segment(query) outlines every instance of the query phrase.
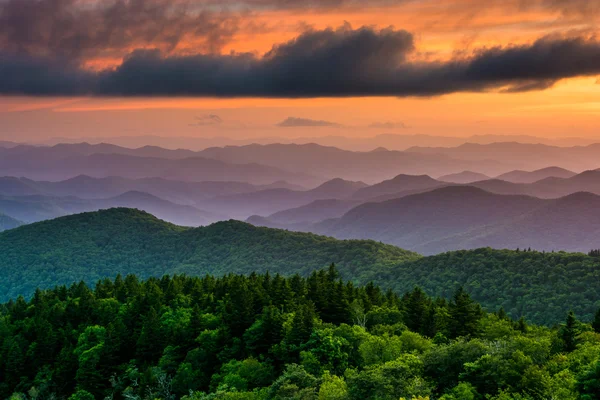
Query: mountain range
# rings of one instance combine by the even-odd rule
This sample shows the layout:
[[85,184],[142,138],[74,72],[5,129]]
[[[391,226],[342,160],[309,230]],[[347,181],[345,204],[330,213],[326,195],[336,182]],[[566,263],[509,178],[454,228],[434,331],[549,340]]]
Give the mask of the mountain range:
[[[71,138],[59,137],[52,138],[39,142],[33,142],[32,144],[51,146],[63,143],[80,143],[84,141],[97,144],[102,143],[109,143],[123,147],[136,148],[149,145],[171,149],[183,148],[198,151],[211,147],[238,146],[253,144],[270,144],[274,143],[293,144],[301,144],[314,143],[324,146],[329,146],[354,151],[370,151],[378,147],[394,150],[405,150],[411,147],[455,147],[466,143],[489,144],[499,142],[516,142],[528,144],[542,144],[561,147],[584,146],[599,142],[599,139],[578,137],[548,138],[529,135],[496,135],[490,134],[462,137],[404,133],[392,133],[396,128],[388,128],[385,124],[379,129],[389,132],[365,137],[357,137],[338,135],[300,136],[291,138],[287,136],[271,136],[246,138],[210,137],[195,137],[173,136],[165,137],[149,135],[131,136]],[[0,142],[0,146],[6,143],[6,147],[19,145],[13,142]],[[303,129],[297,129],[302,133]]]
[[[240,146],[213,147],[198,151],[181,149],[173,150],[152,146],[128,148],[103,143],[95,145],[81,143],[77,144],[59,144],[51,147],[24,145],[0,148],[0,168],[5,175],[21,176],[37,180],[63,180],[82,174],[98,177],[119,176],[125,178],[162,178],[194,182],[203,181],[238,181],[261,185],[281,180],[306,187],[313,187],[330,179],[339,178],[372,184],[391,179],[400,174],[440,177],[470,171],[490,176],[497,176],[512,170],[532,170],[554,166],[576,172],[598,168],[597,154],[600,144],[576,147],[561,147],[539,144],[505,143],[478,144],[468,143],[455,147],[413,147],[405,151],[377,148],[372,151],[352,151],[310,143],[304,144],[253,144]],[[530,175],[525,181],[520,178],[514,182],[533,182],[535,175]],[[561,173],[559,177],[568,177]]]
[[600,229],[600,196],[581,192],[557,199],[542,199],[521,195],[498,195],[470,186],[448,187],[378,203],[367,203],[356,207],[339,218],[321,222],[311,227],[311,231],[340,238],[368,238],[395,245],[425,254],[435,254],[451,250],[490,247],[502,249],[515,249],[519,247],[529,247],[542,251],[561,250],[586,252],[597,246]]
[[117,207],[129,207],[150,212],[162,219],[185,226],[195,226],[206,225],[224,219],[224,217],[200,210],[192,206],[177,204],[144,192],[130,191],[110,198],[100,199],[81,199],[73,196],[59,197],[40,195],[12,196],[0,195],[0,212],[24,223],[31,223],[77,213]]
[[238,181],[256,184],[269,184],[276,181],[287,181],[295,184],[313,186],[324,181],[323,179],[298,172],[290,172],[257,163],[229,163],[201,156],[187,150],[170,150],[146,147],[137,149],[128,149],[106,144],[94,145],[84,144],[64,145],[49,147],[21,146],[10,148],[0,147],[0,169],[6,175],[24,177],[36,180],[46,180],[53,181],[69,179],[81,174],[96,177],[105,177],[116,176],[133,179],[142,178],[161,178],[191,182],[206,181]]
[[[257,225],[310,231],[313,224],[328,219],[341,217],[353,208],[367,202],[383,202],[446,187],[460,185],[435,179],[425,175],[415,176],[402,174],[373,185],[336,178],[308,190],[295,184],[279,181],[264,185],[226,181],[189,182],[160,178],[143,178],[135,179],[111,176],[102,178],[80,175],[64,181],[36,181],[26,178],[0,177],[0,212],[23,222],[33,222],[79,212],[119,206],[134,207],[151,212],[168,221],[187,226],[197,226],[228,218],[244,219],[255,216],[248,221]],[[548,199],[557,198],[584,191],[600,195],[600,171],[588,171],[574,175],[569,171],[555,167],[531,172],[514,171],[504,175],[506,179],[525,181],[542,178],[534,183],[514,183],[496,178],[469,183],[469,185],[495,194],[510,195],[525,195]]]

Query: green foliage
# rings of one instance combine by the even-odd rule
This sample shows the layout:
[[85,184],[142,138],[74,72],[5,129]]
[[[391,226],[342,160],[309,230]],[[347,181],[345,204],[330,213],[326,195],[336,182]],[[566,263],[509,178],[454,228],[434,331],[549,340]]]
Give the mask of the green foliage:
[[402,297],[371,284],[359,286],[340,280],[335,266],[312,273],[308,278],[263,274],[194,277],[178,276],[139,280],[135,275],[98,281],[93,289],[82,283],[36,291],[29,301],[21,297],[0,306],[0,397],[18,400],[64,398],[76,400],[109,399],[144,400],[260,400],[283,399],[313,400],[446,399],[596,399],[600,394],[600,335],[570,312],[564,324],[550,328],[512,320],[506,314],[486,314],[465,290],[458,289],[451,301],[430,297],[417,288]]
[[[239,221],[228,221],[194,229],[179,227],[160,220],[142,211],[117,208],[70,216],[23,226],[0,234],[0,265],[4,276],[0,283],[0,301],[7,301],[20,295],[31,296],[37,288],[47,289],[59,285],[82,281],[90,284],[102,278],[113,277],[119,273],[134,274],[141,278],[160,277],[166,274],[185,274],[197,276],[212,274],[270,272],[291,275],[298,273],[305,276],[334,262],[340,267],[344,277],[366,283],[368,268],[385,269],[396,263],[419,258],[418,254],[373,241],[350,240],[346,241],[310,234],[256,227]],[[332,292],[332,299],[340,301],[341,305],[332,304],[331,313],[335,317],[335,307],[345,307],[344,300]]]
[[553,325],[562,321],[571,308],[582,321],[591,321],[600,306],[600,282],[597,278],[597,272],[600,267],[600,258],[580,253],[496,250],[488,248],[475,250],[451,252],[397,264],[395,267],[372,274],[372,279],[385,288],[391,288],[399,293],[405,293],[418,286],[429,294],[450,299],[458,286],[462,286],[486,311],[495,311],[502,307],[514,320],[526,315],[527,321],[538,324]]
[[[123,273],[135,275],[142,279],[170,274],[186,274],[191,276],[258,273],[270,272],[288,276],[296,274],[306,277],[314,270],[336,263],[340,276],[356,285],[368,285],[371,281],[385,291],[391,289],[397,293],[408,293],[410,308],[380,313],[381,323],[373,318],[369,329],[376,324],[390,325],[389,319],[401,319],[410,330],[430,337],[447,328],[446,307],[426,300],[423,292],[450,300],[461,285],[487,312],[502,309],[503,314],[517,320],[525,315],[528,322],[552,326],[561,321],[571,308],[582,321],[591,321],[600,307],[600,283],[596,278],[600,257],[580,253],[521,251],[483,249],[453,252],[427,257],[373,241],[350,240],[346,241],[310,234],[256,227],[237,221],[227,221],[196,229],[178,227],[159,220],[146,213],[129,209],[113,209],[70,216],[11,229],[0,234],[0,267],[4,273],[0,284],[0,301],[7,301],[20,295],[31,297],[37,288],[47,289],[59,285],[82,281],[88,284]],[[314,300],[324,321],[338,324],[350,318],[359,324],[370,311],[361,306],[363,299],[351,300],[345,296],[336,276],[329,276],[326,283],[332,290],[324,291],[312,282],[305,282],[304,290],[324,293]],[[295,283],[290,281],[286,286],[278,286],[279,296],[285,298]],[[450,336],[469,334],[458,324]],[[241,297],[229,300],[243,302],[244,288],[238,288]],[[247,322],[241,321],[238,331],[246,328]],[[104,311],[110,313],[110,303]]]

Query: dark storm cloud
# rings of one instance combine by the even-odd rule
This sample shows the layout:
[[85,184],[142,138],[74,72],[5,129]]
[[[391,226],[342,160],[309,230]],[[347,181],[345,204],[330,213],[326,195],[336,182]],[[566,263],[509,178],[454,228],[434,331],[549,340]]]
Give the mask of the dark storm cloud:
[[186,2],[165,0],[104,0],[95,2],[76,0],[0,0],[0,48],[7,52],[40,56],[76,58],[94,56],[122,56],[123,50],[129,51],[133,47],[149,45],[168,51],[175,48],[183,39],[198,40],[200,49],[209,52],[217,51],[237,33],[243,18],[241,13],[211,11],[191,6]]
[[289,117],[276,125],[282,127],[341,127],[342,125],[333,122],[322,120],[317,120],[305,118]]
[[127,56],[119,67],[96,74],[72,67],[66,69],[58,62],[46,65],[41,59],[11,56],[0,56],[0,92],[6,94],[20,94],[39,95],[70,93],[76,95],[87,94],[105,96],[205,96],[228,97],[281,97],[285,98],[367,96],[432,96],[458,92],[495,90],[509,92],[546,89],[561,79],[579,76],[591,76],[600,74],[600,43],[593,38],[571,37],[544,37],[529,45],[480,49],[469,58],[435,62],[418,62],[410,59],[415,50],[413,36],[408,32],[389,28],[381,30],[365,27],[355,30],[345,26],[336,30],[330,29],[306,32],[293,40],[275,47],[262,57],[249,54],[165,56],[159,51],[138,50]]

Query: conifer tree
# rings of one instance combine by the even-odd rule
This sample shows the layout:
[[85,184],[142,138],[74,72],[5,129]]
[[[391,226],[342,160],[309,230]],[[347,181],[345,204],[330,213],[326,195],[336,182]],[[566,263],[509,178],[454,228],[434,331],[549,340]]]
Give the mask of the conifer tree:
[[564,347],[564,351],[571,352],[575,350],[577,345],[577,337],[579,333],[578,322],[573,311],[569,311],[566,320],[565,324],[561,330],[560,334],[563,341]]
[[450,337],[452,338],[473,336],[477,334],[479,322],[483,314],[480,306],[472,300],[469,294],[465,291],[463,287],[460,287],[455,293],[452,301],[449,306],[450,322],[448,328]]

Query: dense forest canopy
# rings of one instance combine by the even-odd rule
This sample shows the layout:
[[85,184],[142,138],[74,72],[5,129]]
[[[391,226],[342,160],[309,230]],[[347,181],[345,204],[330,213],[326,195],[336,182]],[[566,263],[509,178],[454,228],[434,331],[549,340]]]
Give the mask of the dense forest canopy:
[[312,273],[308,278],[263,274],[193,277],[175,276],[140,280],[134,275],[98,281],[93,289],[83,283],[36,291],[29,302],[21,297],[0,306],[0,398],[23,400],[68,398],[72,400],[113,399],[260,400],[275,399],[396,400],[404,398],[458,400],[473,399],[597,399],[600,392],[600,312],[592,324],[581,323],[572,312],[564,316],[564,323],[554,328],[530,325],[523,319],[514,322],[502,309],[488,314],[460,287],[455,290],[450,300],[429,297],[418,287],[402,297],[373,285],[359,287],[341,280],[334,266]]
[[375,270],[383,270],[400,261],[421,258],[418,254],[373,241],[363,240],[342,241],[312,234],[260,228],[238,221],[226,221],[194,229],[180,227],[162,221],[147,213],[133,209],[116,208],[97,212],[85,213],[27,225],[0,234],[0,268],[4,276],[0,283],[0,302],[21,295],[31,296],[37,287],[50,288],[57,284],[68,284],[82,280],[87,283],[93,283],[98,279],[115,276],[119,273],[135,274],[142,278],[160,277],[165,274],[184,273],[190,275],[263,272],[268,271],[289,275],[296,273],[304,275],[335,262],[347,278],[361,280],[366,266]]
[[588,255],[576,253],[481,249],[469,251],[458,251],[427,257],[373,241],[344,241],[312,234],[257,227],[237,221],[225,221],[207,227],[191,229],[168,224],[146,213],[130,209],[112,209],[103,211],[70,216],[20,227],[0,234],[0,268],[4,277],[0,282],[0,301],[7,301],[20,295],[31,296],[38,287],[44,289],[80,281],[90,284],[101,278],[113,278],[118,274],[134,274],[142,279],[172,274],[199,276],[210,274],[269,272],[290,276],[297,273],[306,277],[314,270],[336,262],[342,277],[358,285],[371,282],[401,294],[419,286],[434,296],[450,298],[456,287],[462,285],[488,312],[503,307],[514,320],[526,316],[532,322],[549,325],[558,323],[571,308],[582,320],[590,320],[600,303],[600,258],[593,252]]

